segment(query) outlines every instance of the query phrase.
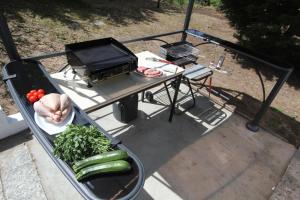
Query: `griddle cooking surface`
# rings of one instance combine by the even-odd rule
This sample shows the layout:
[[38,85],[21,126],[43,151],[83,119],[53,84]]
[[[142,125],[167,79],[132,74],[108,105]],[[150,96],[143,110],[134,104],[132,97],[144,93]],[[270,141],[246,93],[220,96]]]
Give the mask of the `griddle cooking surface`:
[[[136,62],[137,58],[127,48],[117,41],[111,38],[105,38],[103,39],[97,40],[71,44],[66,46],[68,50],[72,50],[69,58],[75,59],[69,64],[76,66],[85,66],[90,73],[94,73],[115,67],[122,66],[127,64]],[[73,54],[76,57],[72,57]]]
[[105,61],[125,58],[129,55],[124,51],[112,44],[107,44],[107,45],[92,47],[85,49],[75,51],[74,54],[80,58],[82,62],[88,65],[89,64],[91,64],[101,62],[105,62]]

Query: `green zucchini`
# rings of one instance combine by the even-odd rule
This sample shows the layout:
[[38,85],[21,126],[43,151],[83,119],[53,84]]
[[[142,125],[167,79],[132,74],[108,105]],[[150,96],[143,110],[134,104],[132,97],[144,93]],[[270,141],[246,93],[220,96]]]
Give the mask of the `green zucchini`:
[[84,168],[92,165],[99,164],[112,161],[125,159],[128,158],[128,155],[126,151],[120,150],[117,150],[113,151],[107,152],[93,156],[77,162],[73,165],[73,169],[75,173],[79,172],[80,170]]
[[76,178],[79,182],[80,181],[84,179],[93,175],[100,174],[108,173],[121,172],[127,171],[131,169],[131,168],[130,164],[126,161],[122,160],[116,160],[118,161],[113,161],[99,164],[93,165],[82,169],[76,174]]

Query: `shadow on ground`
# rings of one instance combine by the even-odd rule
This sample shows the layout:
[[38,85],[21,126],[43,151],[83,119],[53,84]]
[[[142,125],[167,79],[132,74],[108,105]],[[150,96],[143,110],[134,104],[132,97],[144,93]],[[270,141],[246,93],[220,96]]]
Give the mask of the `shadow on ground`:
[[[282,171],[278,167],[280,163],[286,166],[280,159],[284,156],[278,156],[279,151],[284,153],[284,149],[294,149],[291,145],[285,143],[262,130],[256,134],[245,129],[245,119],[226,111],[213,104],[208,98],[201,96],[196,97],[198,105],[184,114],[175,116],[172,123],[167,122],[169,111],[166,107],[168,100],[165,94],[162,102],[162,97],[157,94],[154,104],[147,102],[139,102],[139,114],[137,119],[129,124],[123,124],[114,119],[110,110],[92,113],[99,124],[113,135],[117,137],[140,158],[145,168],[146,181],[143,190],[137,199],[146,200],[157,199],[267,199],[272,192],[271,188],[278,180]],[[191,102],[190,97],[181,101],[179,108],[188,106]],[[212,112],[216,120],[221,119],[221,123],[211,123],[211,116]],[[219,109],[207,109],[211,106]],[[278,152],[269,153],[274,150]],[[112,128],[107,123],[111,123]]]
[[[289,116],[285,114],[279,110],[273,107],[270,107],[262,119],[260,124],[264,127],[271,129],[274,133],[278,134],[296,147],[298,148],[300,145],[300,123],[296,119]],[[213,87],[214,94],[219,97],[224,101],[224,105],[229,105],[234,106],[236,111],[245,115],[253,119],[256,114],[260,108],[262,102],[254,98],[246,93],[225,88],[219,87]],[[224,100],[225,96],[226,100]]]
[[[248,69],[254,69],[263,75],[266,79],[267,80],[277,80],[280,75],[285,73],[286,72],[278,69],[275,69],[271,67],[259,62],[246,57],[241,55],[236,56],[236,54],[232,52],[231,56],[236,57],[236,61],[241,65],[241,67]],[[298,90],[300,89],[300,78],[299,80],[300,70],[296,68],[295,68],[293,72],[290,76],[287,81],[287,84],[293,87]],[[285,64],[287,65],[283,65],[279,66],[285,68],[290,68],[293,66],[288,63]],[[282,63],[286,63],[285,62],[279,61],[274,58],[269,58],[272,59],[276,62]],[[286,52],[289,53],[289,52],[290,51]]]
[[22,131],[19,133],[15,135],[14,135],[2,140],[0,140],[0,152],[7,150],[14,147],[18,145],[29,141],[32,140],[32,136],[31,132],[27,129],[23,131]]
[[[216,73],[218,80],[217,86],[214,86],[215,94],[219,97],[223,97],[223,103],[233,105],[237,111],[251,118],[259,111],[261,104],[267,97],[281,74],[280,71],[274,69],[261,63],[255,61],[247,57],[229,51],[225,51],[226,58],[224,64],[221,69],[229,72],[228,75],[217,72]],[[280,90],[288,95],[279,101],[279,106],[282,110],[277,109],[274,107],[270,107],[264,116],[261,122],[262,126],[267,128],[287,139],[292,144],[299,148],[300,144],[300,124],[297,120],[298,113],[294,115],[295,108],[288,102],[292,102],[294,103],[298,101],[297,96],[300,85],[300,80],[295,72],[294,75],[290,77],[287,84],[292,87],[284,87]],[[198,47],[203,53],[198,62],[207,67],[211,61],[215,61],[219,59],[219,56],[224,54],[224,48],[215,45],[193,40],[190,38],[193,43],[199,42]],[[251,94],[255,94],[257,96],[262,98],[258,99],[251,96]],[[239,70],[240,67],[253,70]],[[252,85],[255,81],[260,82]],[[228,89],[233,87],[238,89]]]
[[75,23],[74,16],[82,20],[92,20],[96,16],[104,17],[117,25],[126,25],[128,20],[132,20],[137,22],[142,21],[156,21],[153,12],[172,12],[176,11],[176,8],[168,6],[169,7],[163,6],[157,9],[157,1],[153,0],[148,1],[144,0],[132,0],[128,1],[124,0],[103,0],[99,1],[93,0],[41,0],[43,1],[35,0],[22,1],[20,0],[2,0],[0,3],[0,13],[4,13],[7,17],[7,18],[17,20],[20,22],[25,22],[21,13],[27,13],[33,16],[38,16],[42,18],[49,18],[60,22],[69,26]]
[[[174,116],[172,124],[167,121],[170,112],[168,108],[169,103],[166,94],[158,93],[155,96],[155,100],[151,103],[146,100],[143,104],[143,110],[139,110],[138,118],[129,124],[121,125],[116,128],[103,128],[113,135],[118,137],[126,146],[130,147],[142,161],[142,162],[145,167],[145,175],[149,181],[137,199],[150,200],[160,198],[165,195],[166,199],[180,199],[185,196],[188,196],[185,191],[176,191],[176,185],[178,185],[176,177],[167,177],[174,172],[170,173],[166,171],[170,164],[166,164],[170,162],[180,154],[187,148],[191,146],[210,131],[206,126],[202,125],[205,119],[207,109],[206,106],[214,107],[214,104],[205,97],[200,96],[196,98],[197,103],[201,105],[192,109],[193,117],[182,115]],[[180,104],[179,108],[186,106],[192,102],[190,97],[183,98],[183,102]],[[93,120],[101,121],[113,114],[110,112],[97,117]],[[146,107],[156,106],[155,112],[154,110],[148,111]],[[155,190],[157,186],[164,189],[156,190],[156,194],[149,190]],[[155,182],[155,186],[146,186],[150,182]],[[178,169],[174,168],[174,169],[179,170],[185,167],[178,164]],[[160,193],[164,190],[166,193],[163,195]],[[198,161],[193,161],[194,165]],[[222,122],[226,121],[223,117]],[[105,124],[105,120],[101,122]]]

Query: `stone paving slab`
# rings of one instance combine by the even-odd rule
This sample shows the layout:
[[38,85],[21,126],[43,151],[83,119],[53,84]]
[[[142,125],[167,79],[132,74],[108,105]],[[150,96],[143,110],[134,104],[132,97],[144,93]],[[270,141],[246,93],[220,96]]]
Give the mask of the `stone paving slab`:
[[0,200],[5,200],[4,195],[4,193],[2,187],[1,174],[1,170],[0,172]]
[[42,200],[47,199],[45,195],[37,172],[26,145],[24,143],[4,151],[0,155],[0,160],[1,160],[0,164],[1,178],[4,195],[6,199],[13,200],[27,199],[34,200]]
[[[246,120],[238,115],[229,113],[224,109],[211,109],[205,112],[202,96],[197,98],[197,106],[184,114],[175,116],[172,123],[168,123],[169,110],[160,105],[139,102],[139,117],[129,124],[123,124],[115,119],[109,107],[94,112],[89,115],[107,131],[118,138],[140,158],[145,167],[146,179],[143,190],[137,200],[159,199],[170,200],[178,199],[201,200],[264,200],[269,199],[272,193],[272,188],[279,182],[295,151],[293,146],[279,139],[262,129],[255,133],[247,130],[245,126]],[[217,124],[213,119],[221,119]]]
[[[256,133],[249,131],[245,128],[246,120],[238,115],[230,113],[223,109],[212,109],[205,111],[202,104],[184,114],[175,116],[172,123],[167,122],[169,111],[164,104],[158,105],[140,102],[138,118],[129,124],[124,124],[116,120],[113,115],[111,106],[105,108],[90,114],[91,117],[113,136],[117,137],[140,158],[145,167],[146,181],[143,189],[137,199],[144,200],[161,199],[166,200],[184,199],[195,200],[207,199],[226,200],[266,200],[271,196],[273,187],[280,181],[295,151],[294,147],[275,137],[262,129]],[[9,166],[3,166],[2,162],[13,160],[16,164],[12,166],[18,168],[23,167],[25,171],[30,172],[24,165],[36,166],[37,173],[29,178],[39,176],[39,183],[37,187],[44,193],[44,197],[37,197],[38,192],[34,192],[35,196],[28,195],[17,198],[8,198],[13,197],[12,193],[16,186],[23,182],[23,178],[15,181],[15,185],[8,185],[12,188],[7,199],[55,199],[67,199],[78,200],[82,198],[57,168],[36,140],[32,139],[26,142],[27,147],[20,143],[11,145],[3,150],[2,144],[10,143],[6,140],[0,143],[0,158],[1,162],[0,167],[1,177],[4,169],[6,175]],[[32,187],[21,188],[24,193],[32,193]],[[14,158],[21,151],[28,152],[28,148],[31,154],[25,153],[22,157]],[[6,194],[7,179],[12,178],[5,178],[3,182],[5,194]],[[33,185],[34,179],[27,183]],[[211,119],[215,115],[215,121]],[[201,102],[206,99],[200,98]]]
[[72,185],[65,177],[48,155],[36,139],[34,137],[31,141],[27,142],[28,148],[30,151],[38,172],[45,192],[48,200],[83,200],[82,196],[80,195]]
[[277,186],[273,194],[270,199],[271,200],[299,200],[300,198],[300,150],[299,148],[293,157],[290,164],[289,164],[288,168],[285,173],[281,180]]

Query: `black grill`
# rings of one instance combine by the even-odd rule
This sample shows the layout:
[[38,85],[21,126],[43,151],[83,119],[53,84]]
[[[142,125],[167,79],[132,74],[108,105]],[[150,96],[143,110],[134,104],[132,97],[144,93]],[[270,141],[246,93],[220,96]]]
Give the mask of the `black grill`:
[[90,83],[109,78],[114,76],[133,71],[137,68],[138,58],[127,48],[122,44],[116,40],[112,38],[103,38],[103,39],[88,41],[77,43],[69,44],[65,46],[67,54],[67,58],[68,62],[75,71],[86,80]]

